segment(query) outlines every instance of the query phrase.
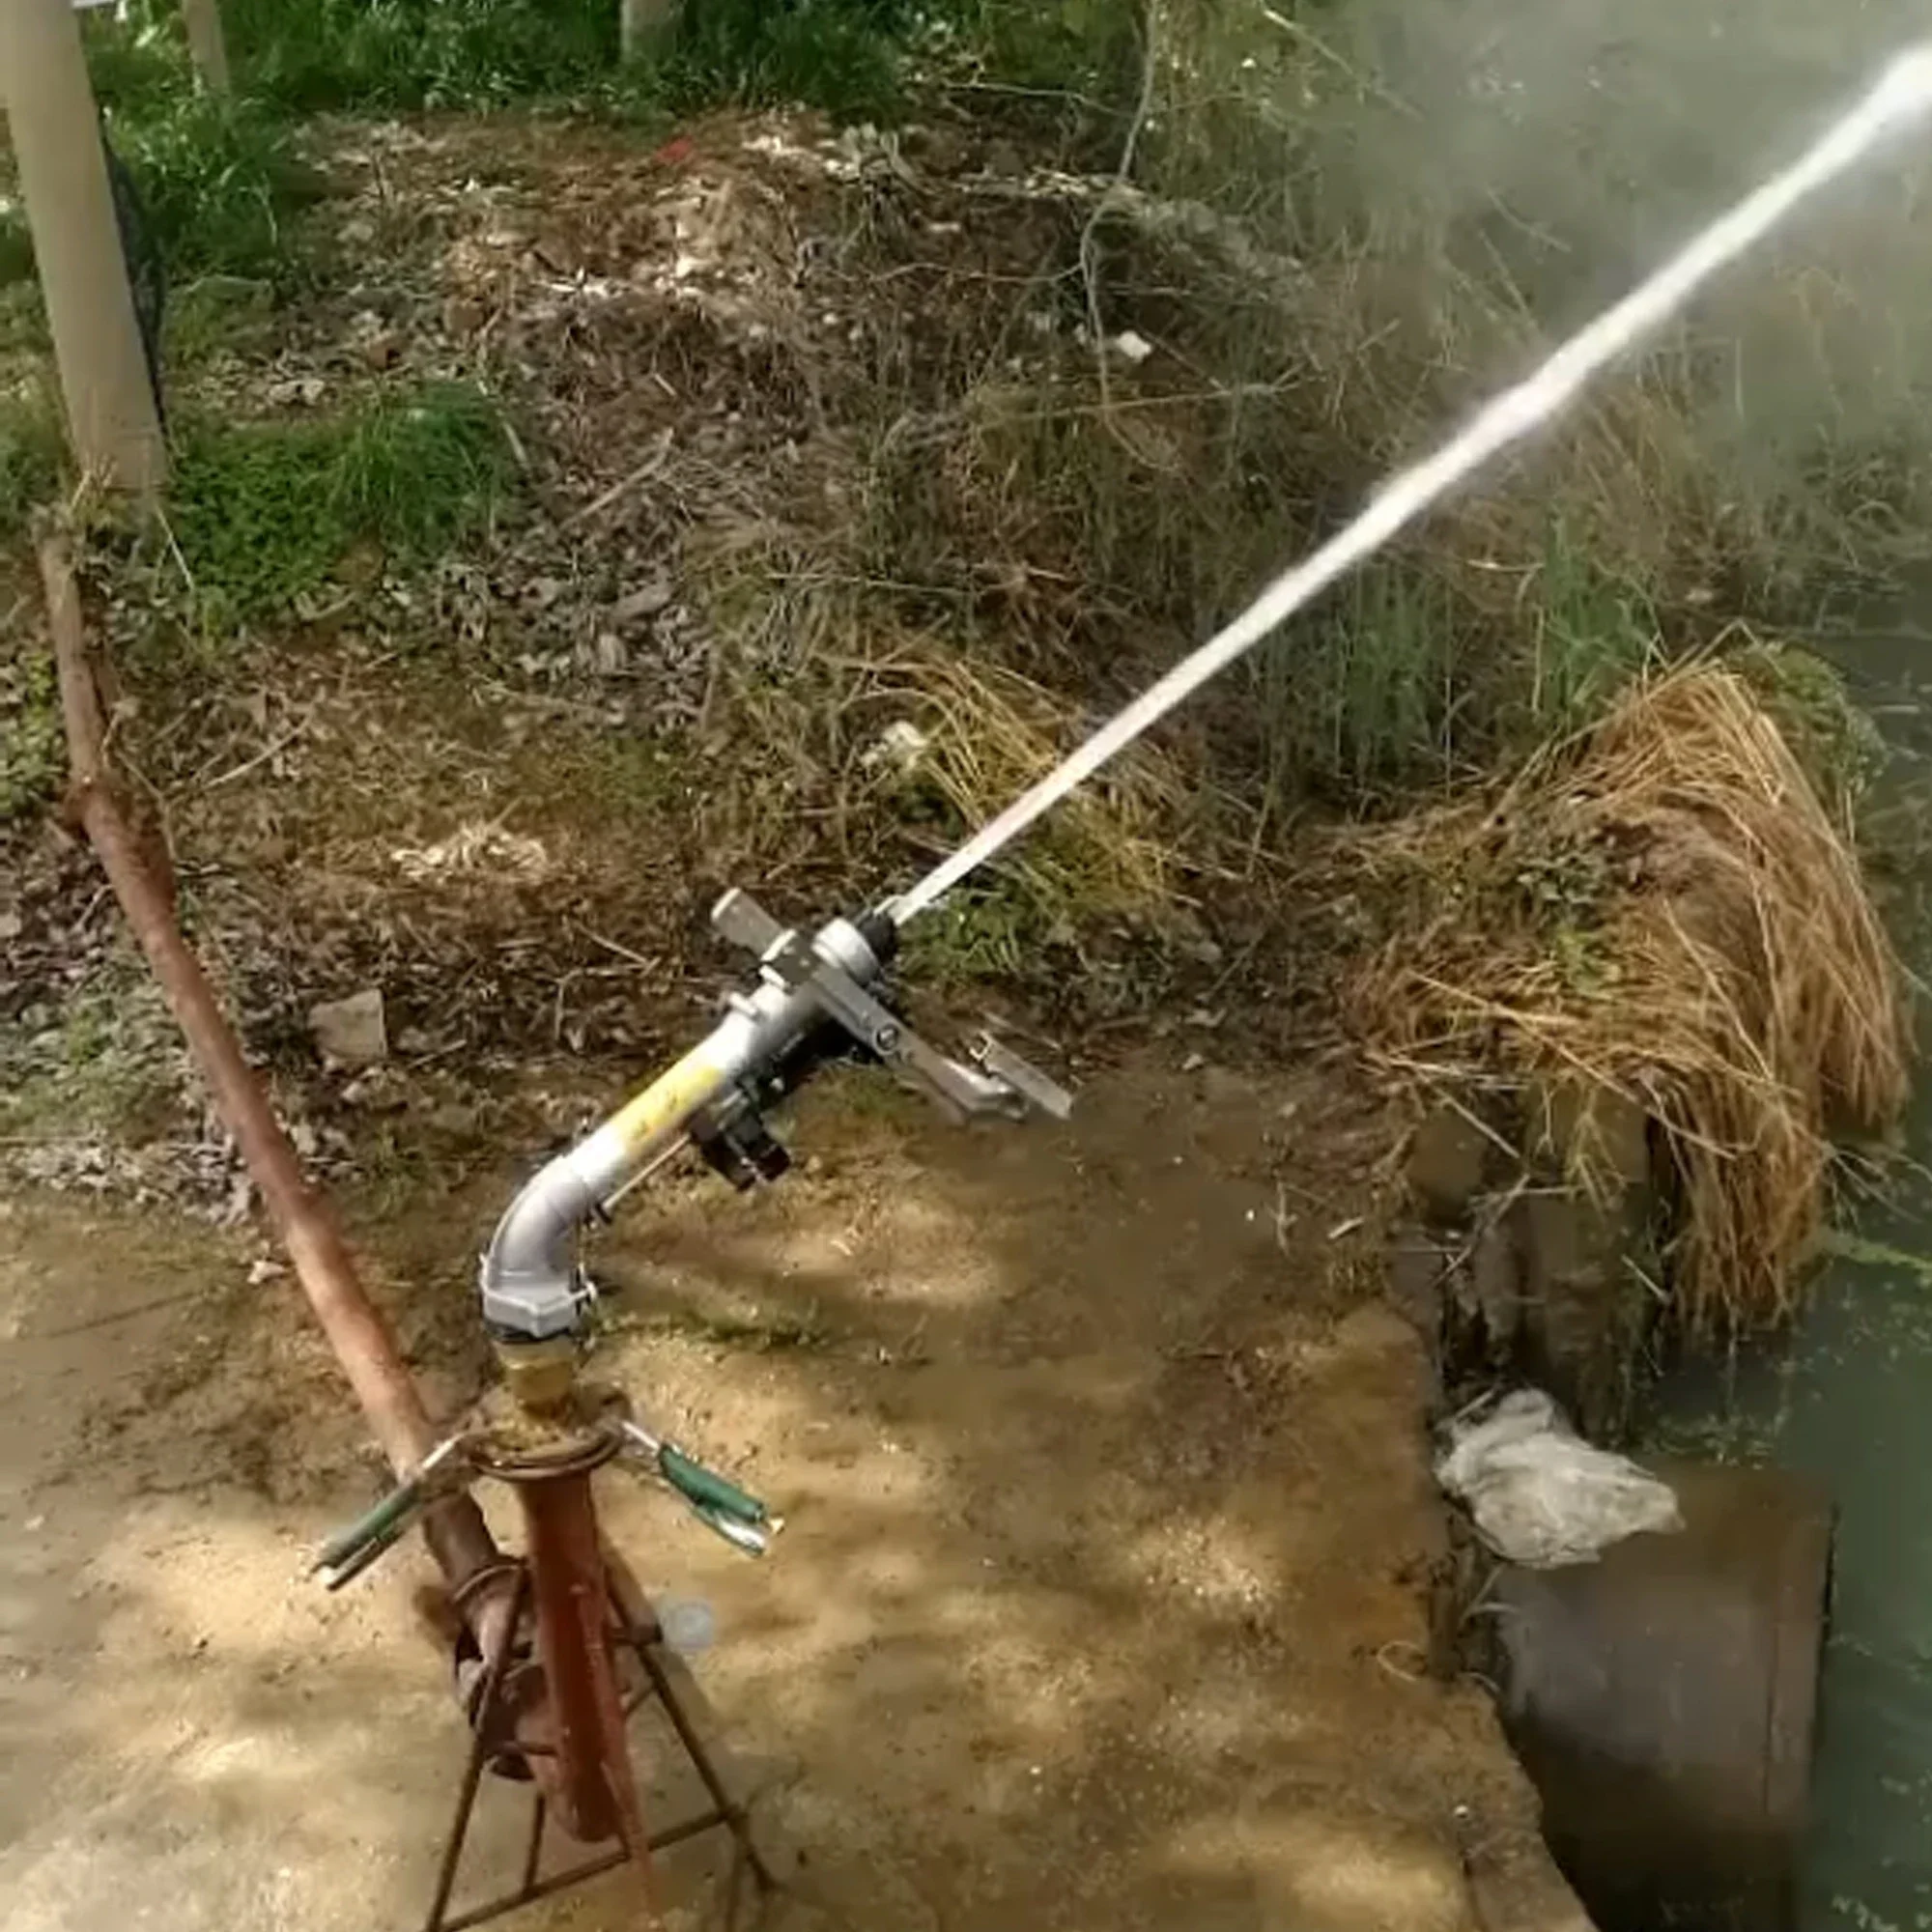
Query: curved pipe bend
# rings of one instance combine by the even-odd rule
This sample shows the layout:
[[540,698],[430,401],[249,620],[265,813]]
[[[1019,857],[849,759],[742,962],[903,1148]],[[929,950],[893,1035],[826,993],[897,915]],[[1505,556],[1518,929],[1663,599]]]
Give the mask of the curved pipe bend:
[[[755,990],[732,996],[724,1016],[710,1035],[581,1143],[544,1167],[516,1196],[495,1232],[479,1269],[482,1312],[492,1329],[513,1340],[538,1341],[578,1328],[591,1296],[575,1260],[576,1236],[587,1219],[686,1135],[693,1118],[736,1084],[771,1065],[825,1014],[809,982],[788,981],[767,966]],[[811,950],[830,967],[860,980],[875,979],[882,963],[853,923],[835,919],[814,937]]]

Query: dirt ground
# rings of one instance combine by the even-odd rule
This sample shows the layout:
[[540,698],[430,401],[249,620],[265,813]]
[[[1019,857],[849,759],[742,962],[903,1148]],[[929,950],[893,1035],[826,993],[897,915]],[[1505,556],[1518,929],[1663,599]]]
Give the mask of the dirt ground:
[[[1376,1298],[1372,1178],[1390,1137],[1382,1111],[1334,1069],[1270,1079],[1140,1061],[1090,1080],[1069,1126],[964,1135],[857,1074],[809,1094],[794,1138],[806,1171],[752,1200],[695,1176],[632,1208],[595,1257],[613,1319],[603,1365],[649,1417],[767,1495],[788,1523],[770,1561],[750,1563],[622,1473],[601,1478],[609,1527],[654,1593],[710,1605],[716,1641],[691,1662],[766,1840],[790,1877],[764,1924],[945,1932],[1018,1925],[1345,1932],[1587,1932],[1541,1852],[1531,1800],[1477,1687],[1432,1676],[1431,1583],[1446,1548],[1423,1435],[1429,1373],[1417,1337]],[[275,1927],[320,1932],[416,1923],[424,1907],[464,1747],[458,1713],[409,1601],[427,1565],[414,1550],[332,1599],[303,1576],[316,1539],[373,1494],[379,1477],[296,1296],[246,1233],[17,1193],[0,1222],[0,1917],[8,1932]],[[460,1404],[479,1369],[461,1281],[509,1177],[484,1173],[358,1234],[438,1401]],[[724,1858],[699,1844],[664,1861],[673,1925],[724,1923]],[[589,1928],[639,1922],[620,1876],[532,1912],[525,1923]],[[472,1884],[504,1872],[520,1841],[519,1800],[492,1789]],[[651,1803],[662,1823],[691,1797],[658,1776]]]

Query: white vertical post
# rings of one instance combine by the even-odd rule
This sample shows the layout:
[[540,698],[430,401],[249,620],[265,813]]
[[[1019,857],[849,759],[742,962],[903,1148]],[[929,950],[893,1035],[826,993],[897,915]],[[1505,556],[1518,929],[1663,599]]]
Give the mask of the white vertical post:
[[180,0],[191,55],[203,84],[212,95],[225,97],[232,92],[231,76],[218,0]]
[[622,58],[627,61],[638,58],[646,53],[667,35],[675,22],[680,9],[681,0],[620,0],[620,46]]
[[75,458],[83,472],[116,489],[149,497],[166,481],[167,457],[109,185],[98,114],[71,0],[0,0],[0,84],[53,341]]

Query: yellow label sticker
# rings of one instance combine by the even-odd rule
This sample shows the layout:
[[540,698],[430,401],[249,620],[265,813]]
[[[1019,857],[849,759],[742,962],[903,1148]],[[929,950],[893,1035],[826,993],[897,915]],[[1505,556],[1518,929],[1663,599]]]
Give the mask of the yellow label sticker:
[[623,1107],[609,1123],[629,1150],[637,1151],[682,1123],[689,1115],[714,1095],[724,1080],[721,1068],[699,1048],[692,1051]]

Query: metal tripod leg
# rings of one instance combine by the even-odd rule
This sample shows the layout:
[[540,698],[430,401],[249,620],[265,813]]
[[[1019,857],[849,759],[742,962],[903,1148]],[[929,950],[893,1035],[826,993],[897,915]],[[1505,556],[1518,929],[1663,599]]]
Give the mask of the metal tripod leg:
[[[625,1636],[646,1674],[651,1691],[663,1708],[685,1753],[702,1782],[714,1807],[709,1822],[727,1827],[761,1893],[776,1889],[778,1882],[753,1838],[746,1807],[731,1798],[704,1742],[684,1708],[653,1643],[639,1636],[626,1618]],[[612,1596],[621,1616],[624,1605]]]
[[[529,1599],[528,1568],[521,1564],[502,1647],[490,1659],[478,1695],[472,1742],[462,1777],[454,1819],[442,1855],[425,1932],[465,1932],[497,1917],[635,1861],[641,1868],[650,1854],[721,1827],[729,1831],[741,1860],[732,1869],[732,1900],[735,1907],[738,1872],[749,1869],[761,1895],[777,1888],[777,1880],[752,1837],[746,1808],[732,1800],[658,1652],[647,1605],[641,1619],[630,1602],[629,1579],[614,1573],[609,1577],[612,1638],[633,1652],[645,1675],[649,1695],[659,1701],[710,1800],[711,1808],[635,1842],[620,1824],[616,1848],[581,1861],[551,1877],[539,1877],[550,1810],[541,1789],[534,1793],[520,1882],[516,1889],[453,1917],[447,1913],[483,1775],[507,1712],[503,1693],[522,1614]],[[636,1819],[635,1805],[624,1808]]]
[[[489,1749],[494,1720],[498,1711],[502,1684],[515,1644],[522,1613],[528,1592],[527,1567],[519,1564],[509,1611],[498,1645],[488,1662],[478,1696],[471,1745],[459,1789],[455,1817],[441,1857],[436,1888],[424,1932],[445,1932],[445,1916]],[[541,1817],[542,1800],[537,1801]]]

